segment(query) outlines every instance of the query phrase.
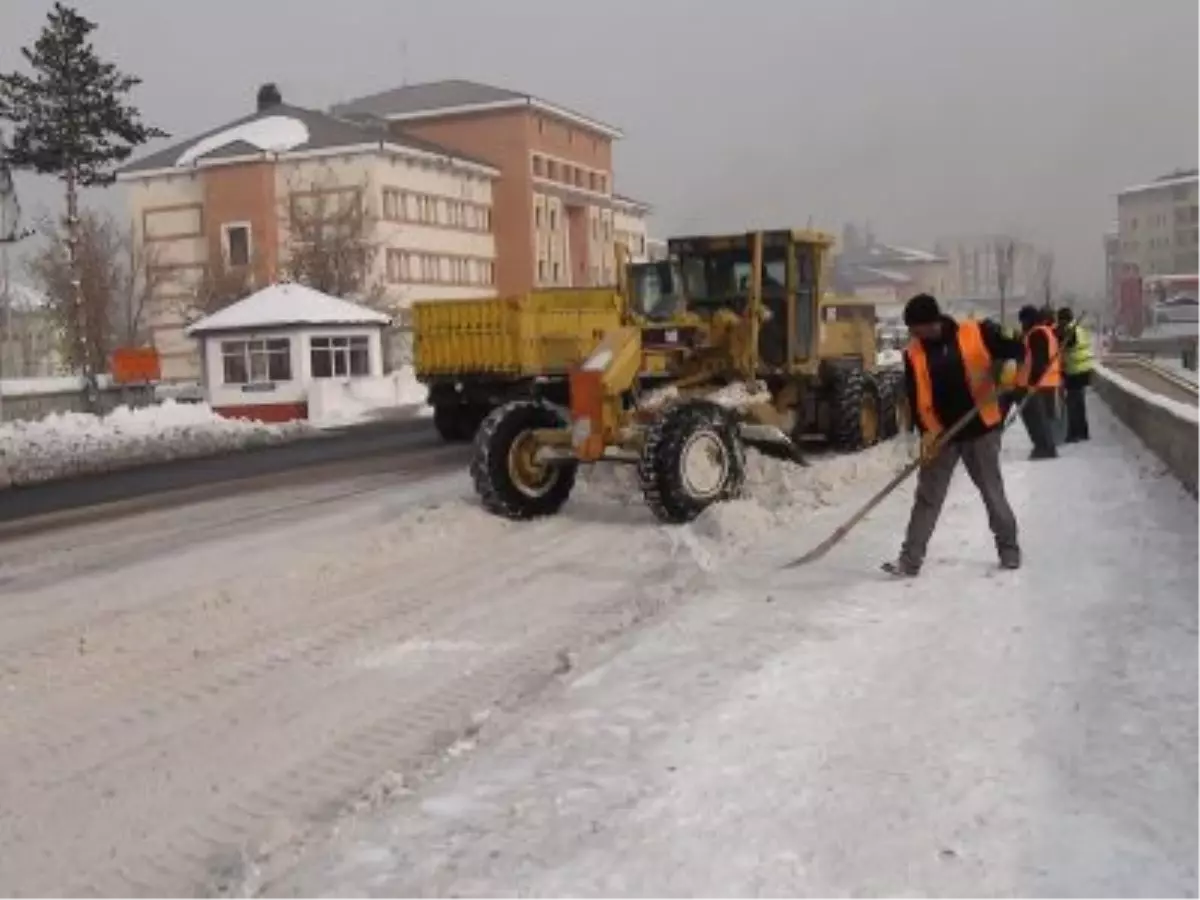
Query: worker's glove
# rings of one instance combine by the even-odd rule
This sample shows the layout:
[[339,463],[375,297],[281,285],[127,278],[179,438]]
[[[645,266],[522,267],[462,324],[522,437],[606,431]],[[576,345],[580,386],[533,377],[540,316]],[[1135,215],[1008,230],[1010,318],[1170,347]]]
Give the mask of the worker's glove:
[[922,465],[926,466],[933,462],[940,452],[941,446],[938,441],[938,435],[930,432],[922,432],[920,439],[920,461]]
[[1000,368],[998,382],[1002,390],[1010,391],[1016,388],[1019,369],[1015,360],[1006,360]]

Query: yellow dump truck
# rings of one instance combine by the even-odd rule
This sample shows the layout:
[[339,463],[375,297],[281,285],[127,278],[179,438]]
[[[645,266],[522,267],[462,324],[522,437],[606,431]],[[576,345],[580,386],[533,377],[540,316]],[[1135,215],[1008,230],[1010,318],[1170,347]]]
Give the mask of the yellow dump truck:
[[[658,314],[672,306],[673,298],[658,287],[674,279],[661,272],[669,263],[642,263],[625,266],[623,252],[617,255],[621,280],[616,287],[539,289],[519,296],[472,300],[418,301],[413,306],[415,376],[427,386],[437,431],[447,441],[470,441],[485,416],[494,408],[515,399],[539,397],[564,406],[568,399],[567,379],[571,370],[585,359],[605,333],[626,324],[638,324],[650,313]],[[647,381],[669,365],[669,346],[658,353],[646,353]]]
[[542,396],[553,402],[566,403],[566,374],[586,356],[605,333],[622,325],[625,304],[619,292],[611,288],[539,290],[521,296],[475,300],[423,301],[413,304],[414,366],[417,378],[427,386],[436,429],[448,441],[470,440],[483,418],[496,406],[520,397]]

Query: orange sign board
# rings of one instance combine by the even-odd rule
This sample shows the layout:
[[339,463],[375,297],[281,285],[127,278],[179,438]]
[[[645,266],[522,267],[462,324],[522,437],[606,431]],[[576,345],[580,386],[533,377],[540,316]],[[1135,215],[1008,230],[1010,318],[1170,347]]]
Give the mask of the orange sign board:
[[161,378],[161,372],[159,354],[153,347],[125,347],[114,350],[110,362],[110,370],[113,381],[118,384],[144,383],[155,382]]

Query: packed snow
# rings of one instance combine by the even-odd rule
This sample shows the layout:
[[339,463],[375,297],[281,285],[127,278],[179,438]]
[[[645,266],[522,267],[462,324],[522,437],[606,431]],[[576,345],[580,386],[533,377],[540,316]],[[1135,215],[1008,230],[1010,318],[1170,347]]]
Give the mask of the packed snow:
[[[499,535],[529,535],[533,564],[499,594],[528,594],[530,609],[559,607],[635,577],[642,598],[662,589],[676,600],[637,634],[568,662],[561,685],[521,717],[479,715],[471,734],[447,751],[439,776],[421,785],[392,775],[383,800],[340,821],[329,843],[316,845],[288,872],[251,888],[273,895],[372,896],[859,896],[863,895],[994,896],[1196,895],[1196,504],[1100,403],[1092,403],[1093,442],[1066,448],[1058,461],[1034,463],[1020,428],[1005,436],[1005,481],[1022,530],[1026,566],[1018,572],[998,572],[982,505],[968,478],[958,473],[921,578],[896,581],[877,570],[897,550],[912,500],[911,483],[883,504],[824,559],[800,570],[779,568],[839,526],[912,452],[900,442],[799,469],[752,454],[748,500],[717,506],[687,528],[657,527],[642,514],[627,470],[609,466],[589,472],[563,517],[540,523],[496,523],[464,498],[422,515],[439,540],[483,554]],[[462,664],[499,651],[475,630]],[[1062,529],[1065,515],[1084,527]]]
[[267,424],[221,417],[204,404],[167,402],[142,408],[119,407],[105,416],[77,413],[58,413],[38,421],[0,424],[0,487],[28,484],[182,458],[193,457],[287,441],[309,434],[312,428],[305,423]]
[[307,143],[310,137],[308,127],[297,118],[286,116],[267,116],[225,129],[199,140],[187,148],[177,159],[176,166],[190,166],[206,155],[237,142],[244,143],[264,152],[286,152]]
[[427,405],[428,389],[418,381],[411,366],[404,366],[378,378],[317,379],[310,384],[308,398],[308,414],[310,423],[321,428],[340,428],[406,413],[431,417],[433,410]]
[[1148,404],[1158,407],[1187,422],[1196,423],[1200,422],[1200,412],[1196,406],[1182,403],[1145,388],[1132,382],[1105,366],[1097,366],[1097,375],[1112,383],[1123,391],[1139,399]]
[[[0,379],[0,403],[4,397],[46,396],[58,394],[81,393],[85,388],[84,377],[77,375],[19,378],[10,378]],[[110,387],[112,383],[110,374],[102,374],[97,377],[98,386],[103,389]]]

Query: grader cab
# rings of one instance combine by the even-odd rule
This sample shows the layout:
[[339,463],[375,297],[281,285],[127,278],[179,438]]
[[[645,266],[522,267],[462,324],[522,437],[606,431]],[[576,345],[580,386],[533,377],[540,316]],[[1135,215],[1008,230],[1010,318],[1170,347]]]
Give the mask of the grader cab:
[[[556,513],[569,498],[579,465],[621,461],[636,465],[642,492],[655,517],[672,524],[690,521],[711,504],[739,495],[744,479],[746,446],[804,463],[800,441],[819,435],[841,450],[859,450],[894,432],[885,380],[874,378],[874,357],[821,358],[822,275],[833,238],[821,232],[789,229],[725,236],[677,238],[668,242],[670,261],[655,268],[652,279],[628,288],[634,318],[605,334],[582,363],[569,373],[566,407],[539,400],[518,400],[495,409],[478,429],[471,472],[485,509],[510,519],[526,519]],[[668,390],[646,391],[648,371],[663,376]]]

